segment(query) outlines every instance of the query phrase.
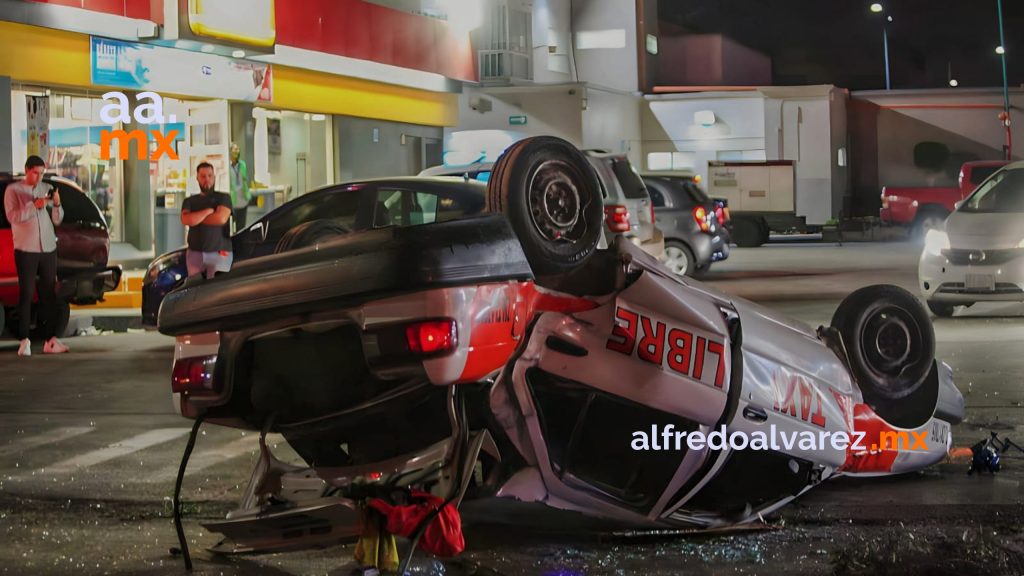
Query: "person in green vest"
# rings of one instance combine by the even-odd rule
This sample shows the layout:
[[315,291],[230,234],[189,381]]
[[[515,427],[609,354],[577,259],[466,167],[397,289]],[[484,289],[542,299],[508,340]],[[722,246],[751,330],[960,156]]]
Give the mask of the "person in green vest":
[[236,143],[231,143],[229,150],[231,163],[230,168],[230,193],[233,206],[233,215],[236,231],[243,229],[246,225],[247,209],[252,198],[249,186],[249,179],[246,163],[240,159],[240,149]]

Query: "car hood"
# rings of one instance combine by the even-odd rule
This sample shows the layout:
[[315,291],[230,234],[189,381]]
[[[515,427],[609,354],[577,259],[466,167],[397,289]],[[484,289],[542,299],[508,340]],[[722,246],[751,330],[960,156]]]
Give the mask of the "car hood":
[[956,211],[946,220],[946,231],[949,237],[951,247],[955,249],[1007,249],[1016,247],[1024,237],[1024,213],[976,213]]

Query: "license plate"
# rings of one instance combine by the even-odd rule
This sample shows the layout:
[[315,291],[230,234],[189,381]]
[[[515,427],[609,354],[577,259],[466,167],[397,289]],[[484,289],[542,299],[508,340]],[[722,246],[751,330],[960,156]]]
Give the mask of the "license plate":
[[969,290],[977,290],[994,291],[994,276],[992,275],[966,274],[966,288]]

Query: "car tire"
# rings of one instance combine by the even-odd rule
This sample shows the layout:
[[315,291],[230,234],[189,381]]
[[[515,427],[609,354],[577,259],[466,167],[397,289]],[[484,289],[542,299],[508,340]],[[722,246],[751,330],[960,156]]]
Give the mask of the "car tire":
[[[55,315],[55,323],[53,334],[58,338],[66,336],[66,333],[70,318],[70,305],[68,301],[62,300],[58,300],[56,304],[57,308]],[[30,329],[29,339],[41,341],[45,340],[45,336],[39,323],[38,314],[38,304],[33,305],[32,313],[35,321]]]
[[952,317],[956,309],[956,306],[952,304],[932,301],[927,301],[927,305],[930,311],[936,316],[945,318]]
[[598,178],[586,157],[572,144],[559,138],[543,136],[521,140],[507,149],[495,164],[487,188],[487,211],[505,214],[518,237],[524,253],[535,274],[541,276],[564,274],[578,267],[593,254],[602,235],[603,206]]
[[943,230],[945,221],[949,214],[943,210],[935,208],[930,208],[918,213],[912,226],[912,234],[913,238],[923,241],[929,230],[935,229]]
[[897,400],[913,394],[925,381],[934,362],[935,340],[931,320],[923,306],[910,292],[894,285],[875,285],[859,289],[845,298],[834,314],[831,325],[841,333],[853,375],[869,403]]
[[676,240],[670,240],[665,242],[665,266],[676,275],[685,276],[694,276],[697,272],[697,267],[695,258],[692,251],[684,244]]
[[763,244],[763,228],[757,220],[746,218],[733,218],[733,225],[732,238],[738,247],[742,247],[746,248],[753,247],[757,247]]
[[319,219],[297,225],[290,229],[284,234],[275,246],[274,253],[276,254],[311,246],[336,237],[350,233],[350,229],[336,222],[326,219]]
[[759,222],[761,235],[760,236],[760,240],[762,245],[770,241],[770,227],[766,221],[762,218]]

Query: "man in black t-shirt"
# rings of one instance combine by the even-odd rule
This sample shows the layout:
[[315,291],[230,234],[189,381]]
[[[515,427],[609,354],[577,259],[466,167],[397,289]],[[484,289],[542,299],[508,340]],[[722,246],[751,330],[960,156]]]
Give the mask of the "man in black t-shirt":
[[213,190],[216,180],[213,166],[207,162],[202,162],[197,167],[197,179],[201,193],[185,199],[182,206],[181,222],[188,227],[186,261],[189,277],[202,273],[208,278],[212,278],[216,272],[229,271],[232,263],[232,245],[230,235],[230,220],[232,212],[230,195]]

